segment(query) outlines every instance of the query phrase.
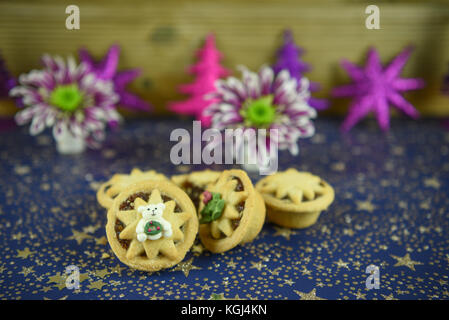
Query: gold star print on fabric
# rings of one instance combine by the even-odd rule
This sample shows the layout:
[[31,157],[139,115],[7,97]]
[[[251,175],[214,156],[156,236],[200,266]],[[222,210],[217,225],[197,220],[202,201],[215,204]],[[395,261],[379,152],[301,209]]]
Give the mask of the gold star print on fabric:
[[80,244],[86,239],[90,239],[94,237],[90,235],[83,232],[80,232],[72,229],[72,231],[73,235],[67,238],[67,240],[76,240],[78,244]]
[[[142,198],[137,198],[134,203],[134,209],[125,211],[117,211],[117,218],[124,223],[125,227],[119,235],[120,239],[130,240],[131,241],[128,249],[126,255],[128,259],[132,259],[144,253],[145,253],[148,259],[152,259],[158,256],[159,253],[170,259],[175,259],[178,255],[178,251],[174,243],[176,241],[183,241],[184,235],[180,228],[190,217],[190,214],[186,212],[175,213],[176,202],[173,199],[163,203],[159,190],[153,190],[147,203]],[[137,211],[140,206],[162,203],[166,204],[163,213],[163,218],[168,221],[171,225],[173,233],[171,237],[168,238],[164,236],[156,240],[145,240],[144,242],[140,242],[137,238],[136,229],[137,225],[142,217],[142,214]]]
[[15,257],[19,257],[24,259],[29,258],[27,257],[31,255],[35,253],[33,252],[32,252],[28,249],[30,248],[26,248],[23,250],[17,250],[17,256]]
[[299,172],[294,169],[289,169],[283,172],[273,175],[266,179],[266,183],[261,187],[261,191],[265,193],[274,193],[275,198],[281,199],[288,197],[293,203],[298,205],[302,203],[303,199],[311,201],[324,192],[324,187],[320,185],[321,179],[307,172]]
[[327,300],[323,298],[321,298],[316,296],[316,289],[314,289],[308,293],[301,292],[297,290],[294,290],[294,292],[300,296],[300,300]]
[[417,261],[413,261],[410,257],[409,253],[407,253],[404,257],[400,257],[393,255],[390,256],[397,260],[397,262],[394,266],[394,267],[401,266],[405,266],[409,268],[414,271],[415,271],[415,265],[422,265],[423,263]]
[[211,236],[218,240],[221,236],[221,232],[228,237],[232,235],[233,231],[232,221],[241,218],[240,214],[235,207],[240,203],[246,200],[248,193],[247,191],[235,191],[238,181],[235,179],[228,180],[228,176],[221,176],[215,185],[211,186],[208,191],[221,194],[221,199],[225,200],[225,206],[221,215],[218,219],[211,222],[210,225]]
[[184,274],[187,278],[191,270],[199,270],[202,268],[193,265],[193,258],[192,258],[187,261],[181,262],[172,269],[172,271],[182,271]]

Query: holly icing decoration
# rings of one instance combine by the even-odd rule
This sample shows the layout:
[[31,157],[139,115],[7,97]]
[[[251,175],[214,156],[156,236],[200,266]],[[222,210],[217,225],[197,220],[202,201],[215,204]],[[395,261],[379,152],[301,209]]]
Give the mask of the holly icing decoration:
[[163,227],[162,224],[157,221],[154,220],[150,220],[150,221],[146,223],[144,229],[144,233],[151,236],[156,235],[162,232],[163,231]]
[[[213,193],[207,192],[212,195],[212,198],[207,202],[205,206],[201,211],[201,217],[200,222],[201,224],[205,223],[209,223],[218,219],[221,217],[225,205],[225,201],[220,197],[222,196],[218,193],[211,192]],[[207,197],[205,193],[203,197]]]

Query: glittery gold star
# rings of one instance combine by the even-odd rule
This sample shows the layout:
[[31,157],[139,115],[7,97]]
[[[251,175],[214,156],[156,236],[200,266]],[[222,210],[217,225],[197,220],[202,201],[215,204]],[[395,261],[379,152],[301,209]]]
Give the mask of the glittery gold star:
[[24,274],[23,275],[26,277],[29,274],[35,272],[33,269],[34,267],[32,266],[30,267],[22,267],[22,271],[18,273]]
[[222,293],[218,294],[214,293],[212,293],[209,299],[210,300],[225,300],[224,294]]
[[250,264],[251,262],[251,267],[249,268],[254,268],[258,270],[259,271],[261,271],[262,268],[266,266],[267,265],[262,264],[262,262],[252,262],[251,260]]
[[441,188],[440,187],[440,182],[435,178],[428,178],[424,180],[424,185],[427,187],[431,187],[437,189]]
[[300,299],[298,300],[327,300],[323,298],[321,298],[316,296],[316,289],[314,289],[308,293],[301,292],[297,290],[293,290],[296,294],[300,296]]
[[60,272],[53,276],[50,276],[48,281],[46,282],[49,283],[58,283],[65,282],[65,277],[62,277]]
[[275,236],[283,236],[285,239],[290,240],[290,236],[296,234],[296,232],[291,230],[291,229],[286,228],[274,227],[276,231],[274,235]]
[[120,276],[121,276],[121,272],[126,268],[120,266],[118,263],[115,267],[110,268],[111,273],[116,273]]
[[440,279],[439,281],[438,279],[438,283],[442,286],[447,285],[448,282],[444,280]]
[[88,225],[90,226],[83,227],[83,232],[86,233],[93,233],[101,226],[99,225]]
[[204,290],[210,290],[210,286],[206,284],[201,287],[203,291]]
[[103,237],[97,238],[95,240],[96,244],[99,245],[103,245],[107,244],[107,238],[105,236],[101,236]]
[[50,286],[46,286],[42,288],[41,291],[46,292],[47,292],[51,290],[51,287]]
[[93,236],[85,233],[84,232],[80,232],[72,229],[72,231],[73,235],[67,238],[67,240],[76,240],[78,244],[81,244],[85,239],[89,239],[93,238]]
[[19,241],[23,238],[27,236],[25,235],[21,232],[17,232],[19,233],[12,235],[12,239],[16,240],[20,240]]
[[303,270],[301,270],[302,275],[310,275],[311,273],[310,269],[309,271],[305,266],[303,266]]
[[405,266],[409,268],[414,271],[415,271],[415,265],[422,265],[423,263],[416,261],[411,260],[409,253],[408,253],[403,257],[397,257],[399,256],[392,255],[390,256],[397,260],[397,262],[394,266],[396,267],[401,266]]
[[276,276],[280,274],[280,273],[279,271],[283,268],[279,267],[277,268],[276,268],[273,270],[268,270],[272,275]]
[[366,301],[366,294],[361,293],[359,289],[358,292],[355,294],[354,294],[357,300],[358,299],[365,299]]
[[107,285],[102,280],[98,280],[98,281],[91,282],[87,287],[90,289],[94,289],[101,290],[103,286]]
[[232,259],[226,263],[229,268],[236,268],[237,264],[235,263],[233,259]]
[[367,211],[371,212],[376,208],[371,202],[371,200],[368,200],[364,201],[356,201],[357,209],[357,210],[362,211]]
[[290,279],[284,279],[284,284],[290,285],[290,286],[294,284],[295,282]]
[[96,270],[94,273],[94,275],[98,277],[103,278],[107,275],[109,275],[109,272],[107,268],[105,268],[101,270]]
[[345,262],[341,260],[341,259],[340,257],[339,261],[333,263],[337,264],[338,269],[342,267],[343,267],[349,270],[348,262]]
[[34,252],[31,252],[28,247],[23,250],[17,250],[18,253],[16,257],[19,257],[24,259],[29,258],[27,257],[34,254]]
[[382,297],[386,300],[399,300],[396,298],[394,298],[392,293],[387,296],[382,294]]
[[202,268],[192,265],[193,259],[192,257],[191,259],[187,261],[181,262],[175,267],[171,270],[174,271],[182,271],[187,278],[191,270],[199,270]]

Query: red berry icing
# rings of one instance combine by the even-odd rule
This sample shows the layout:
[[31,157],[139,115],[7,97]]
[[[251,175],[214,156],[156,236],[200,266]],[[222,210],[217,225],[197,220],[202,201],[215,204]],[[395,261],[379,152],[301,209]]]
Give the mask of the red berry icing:
[[212,199],[212,194],[208,191],[204,191],[203,194],[203,203],[206,204]]

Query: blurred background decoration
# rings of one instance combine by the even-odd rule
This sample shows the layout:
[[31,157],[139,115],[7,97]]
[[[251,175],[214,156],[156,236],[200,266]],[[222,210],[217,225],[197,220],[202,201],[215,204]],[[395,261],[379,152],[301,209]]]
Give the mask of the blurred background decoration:
[[[0,4],[0,51],[11,73],[15,76],[39,67],[39,58],[44,53],[76,56],[80,47],[87,48],[96,59],[100,59],[112,44],[117,43],[122,47],[119,69],[142,68],[142,75],[131,84],[128,89],[154,105],[157,113],[168,114],[167,102],[186,98],[176,91],[180,84],[192,82],[192,77],[184,72],[187,67],[195,62],[194,52],[203,45],[204,38],[211,31],[216,35],[217,46],[224,55],[223,66],[235,71],[235,66],[242,64],[254,70],[263,64],[274,64],[276,57],[276,52],[283,42],[283,31],[288,28],[292,30],[297,45],[305,49],[302,59],[314,68],[306,75],[310,80],[321,83],[321,90],[313,95],[318,98],[329,98],[331,88],[346,83],[349,79],[338,63],[343,57],[362,66],[369,46],[376,46],[384,64],[391,60],[403,47],[412,44],[415,50],[401,76],[423,78],[427,86],[419,91],[407,93],[405,97],[425,116],[449,116],[449,99],[441,94],[442,81],[449,63],[449,0],[420,1],[416,0],[377,1],[351,0],[313,0],[245,1],[231,0],[220,2],[215,1],[153,0],[106,1],[79,0],[68,2],[53,0],[34,1],[28,0],[2,0]],[[70,4],[79,5],[81,18],[80,30],[66,30],[65,25],[66,15],[65,8]],[[370,3],[380,7],[380,30],[368,30],[365,26],[365,9]],[[344,99],[330,99],[331,107],[323,114],[342,114],[347,110],[348,102]],[[11,100],[0,100],[0,116],[12,115],[18,110]],[[125,112],[129,116],[137,115]]]

